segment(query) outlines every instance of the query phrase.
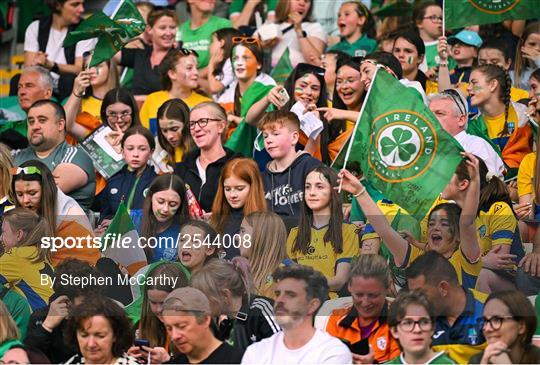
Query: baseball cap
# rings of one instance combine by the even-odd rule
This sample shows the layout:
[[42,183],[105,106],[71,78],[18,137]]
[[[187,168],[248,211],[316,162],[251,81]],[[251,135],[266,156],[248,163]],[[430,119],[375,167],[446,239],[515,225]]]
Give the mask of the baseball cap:
[[448,40],[448,44],[453,45],[457,43],[458,41],[467,45],[476,47],[477,48],[481,47],[481,46],[483,42],[481,38],[476,32],[468,30],[462,30],[454,36],[449,37]]
[[166,296],[163,306],[163,311],[167,310],[172,311],[201,312],[211,314],[209,301],[204,293],[196,288],[188,287],[183,287],[174,290]]

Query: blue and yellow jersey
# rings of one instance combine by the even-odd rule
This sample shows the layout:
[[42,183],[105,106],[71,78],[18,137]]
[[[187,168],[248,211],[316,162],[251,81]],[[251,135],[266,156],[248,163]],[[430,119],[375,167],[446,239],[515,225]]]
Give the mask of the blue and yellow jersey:
[[33,311],[40,308],[45,307],[48,303],[49,297],[53,294],[51,278],[53,274],[52,267],[48,261],[32,262],[37,254],[37,248],[33,246],[11,248],[0,257],[0,285],[5,285],[15,288],[15,290],[25,297]]
[[517,220],[510,206],[505,202],[497,202],[492,204],[488,211],[481,210],[475,222],[477,229],[479,242],[482,256],[485,256],[495,245],[511,245],[510,252],[518,256],[518,261],[524,256],[524,250],[520,238]]
[[482,329],[482,319],[484,303],[487,295],[470,289],[465,289],[466,299],[466,304],[463,312],[451,326],[445,316],[437,317],[435,324],[432,346],[434,351],[445,351],[449,357],[458,363],[463,364],[468,364],[470,358],[485,349],[486,344]]
[[[462,252],[461,248],[458,248],[448,260],[452,265],[456,271],[456,272],[460,285],[467,289],[471,289],[475,288],[477,279],[478,276],[482,267],[482,262],[479,258],[476,262],[470,262]],[[403,269],[407,267],[418,257],[427,252],[417,247],[410,244],[402,266]]]
[[293,251],[294,242],[298,234],[298,227],[294,227],[289,234],[287,241],[287,253],[289,258],[295,261],[299,264],[310,266],[319,271],[327,278],[335,277],[337,265],[342,262],[349,263],[353,257],[359,255],[359,240],[355,225],[346,223],[343,223],[342,227],[343,241],[343,250],[340,254],[335,252],[332,244],[324,241],[324,237],[327,231],[328,225],[319,229],[311,227],[311,240],[307,254]]

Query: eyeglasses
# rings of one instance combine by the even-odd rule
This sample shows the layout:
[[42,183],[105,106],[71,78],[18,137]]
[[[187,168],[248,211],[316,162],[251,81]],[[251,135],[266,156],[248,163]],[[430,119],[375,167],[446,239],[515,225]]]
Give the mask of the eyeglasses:
[[516,319],[512,316],[494,316],[490,318],[484,317],[482,319],[482,328],[485,328],[488,323],[493,330],[499,330],[502,326],[503,322],[506,320],[514,320]]
[[189,121],[189,129],[194,129],[196,124],[198,124],[200,128],[203,128],[207,126],[210,121],[222,121],[222,119],[210,118],[201,118],[201,119],[193,121]]
[[432,22],[434,23],[439,22],[441,22],[442,24],[443,18],[440,16],[439,16],[431,15],[433,16],[423,17],[423,19],[428,19]]
[[244,43],[248,44],[252,44],[256,43],[260,45],[260,41],[258,38],[252,37],[244,37],[236,36],[238,37],[234,37],[231,39],[233,44]]
[[428,318],[421,318],[420,320],[416,321],[415,321],[411,319],[405,319],[399,322],[398,325],[401,329],[402,330],[406,332],[412,332],[417,324],[421,331],[431,331],[433,328],[433,322]]
[[33,166],[30,166],[26,167],[18,167],[10,168],[10,171],[11,175],[15,176],[21,174],[29,175],[30,174],[36,174],[40,175],[42,174],[38,167]]
[[107,119],[112,120],[110,121],[116,122],[119,118],[123,120],[127,120],[125,119],[131,118],[132,115],[131,111],[125,111],[119,114],[115,112],[110,112],[106,113],[106,115]]
[[443,94],[449,96],[454,102],[457,106],[459,110],[461,115],[467,115],[466,110],[467,110],[466,106],[463,101],[460,94],[456,90],[452,89],[447,89],[443,91]]

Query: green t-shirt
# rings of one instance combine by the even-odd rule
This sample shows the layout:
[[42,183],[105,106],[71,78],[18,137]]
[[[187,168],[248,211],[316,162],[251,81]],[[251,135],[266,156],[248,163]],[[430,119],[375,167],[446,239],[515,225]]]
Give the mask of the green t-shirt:
[[88,180],[86,184],[68,194],[71,198],[75,199],[82,209],[89,210],[92,205],[95,196],[96,178],[93,162],[90,158],[83,150],[78,147],[69,145],[65,140],[54,149],[46,158],[39,158],[36,154],[32,147],[28,147],[18,152],[14,157],[14,161],[15,165],[19,166],[23,163],[30,160],[38,160],[45,164],[52,172],[59,164],[66,163],[70,163],[78,166],[87,174]]
[[373,52],[377,49],[377,41],[368,37],[365,33],[358,40],[350,44],[346,39],[342,38],[340,42],[330,48],[329,50],[338,51],[344,52],[353,57],[357,57],[358,56],[363,57]]
[[[456,364],[455,360],[454,362],[450,357],[448,357],[444,351],[442,351],[437,353],[434,357],[427,361],[425,364]],[[403,356],[403,352],[400,355],[389,361],[385,362],[385,364],[408,364],[405,360]]]
[[3,286],[0,289],[0,298],[7,308],[11,316],[15,322],[19,330],[21,340],[25,338],[26,333],[31,313],[30,307],[26,299],[21,295],[13,290]]
[[191,29],[191,20],[184,22],[179,28],[175,40],[183,42],[183,48],[194,50],[198,53],[198,68],[200,69],[206,67],[209,62],[209,48],[212,38],[214,32],[220,29],[232,27],[232,23],[227,19],[211,16],[207,23],[196,29]]
[[[229,15],[238,14],[240,14],[245,6],[246,0],[232,0],[232,2],[229,8]],[[268,0],[266,1],[267,5],[267,12],[275,12],[275,9],[277,5],[278,0]]]

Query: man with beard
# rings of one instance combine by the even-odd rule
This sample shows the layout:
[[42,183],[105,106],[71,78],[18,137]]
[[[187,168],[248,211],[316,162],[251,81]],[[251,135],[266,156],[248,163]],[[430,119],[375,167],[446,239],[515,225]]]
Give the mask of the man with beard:
[[275,283],[275,302],[274,307],[275,319],[282,329],[282,331],[249,346],[242,359],[242,364],[274,364],[285,363],[289,364],[312,363],[333,363],[349,364],[353,361],[349,349],[339,340],[313,327],[313,318],[321,305],[328,296],[328,285],[325,277],[319,272],[310,267],[301,265],[292,265],[276,269],[272,276]]
[[159,359],[172,364],[238,364],[242,356],[242,352],[228,344],[217,339],[212,332],[212,320],[209,300],[202,291],[191,287],[181,287],[168,294],[163,305],[162,318],[166,328],[168,337],[181,354],[167,360],[167,354]]
[[83,209],[87,210],[91,207],[95,194],[95,173],[92,161],[86,153],[77,147],[68,145],[65,139],[66,116],[63,107],[55,101],[42,99],[33,103],[28,110],[28,141],[30,146],[18,152],[13,159],[17,167],[28,160],[38,160],[45,164],[52,172],[57,186],[64,193],[76,200]]

